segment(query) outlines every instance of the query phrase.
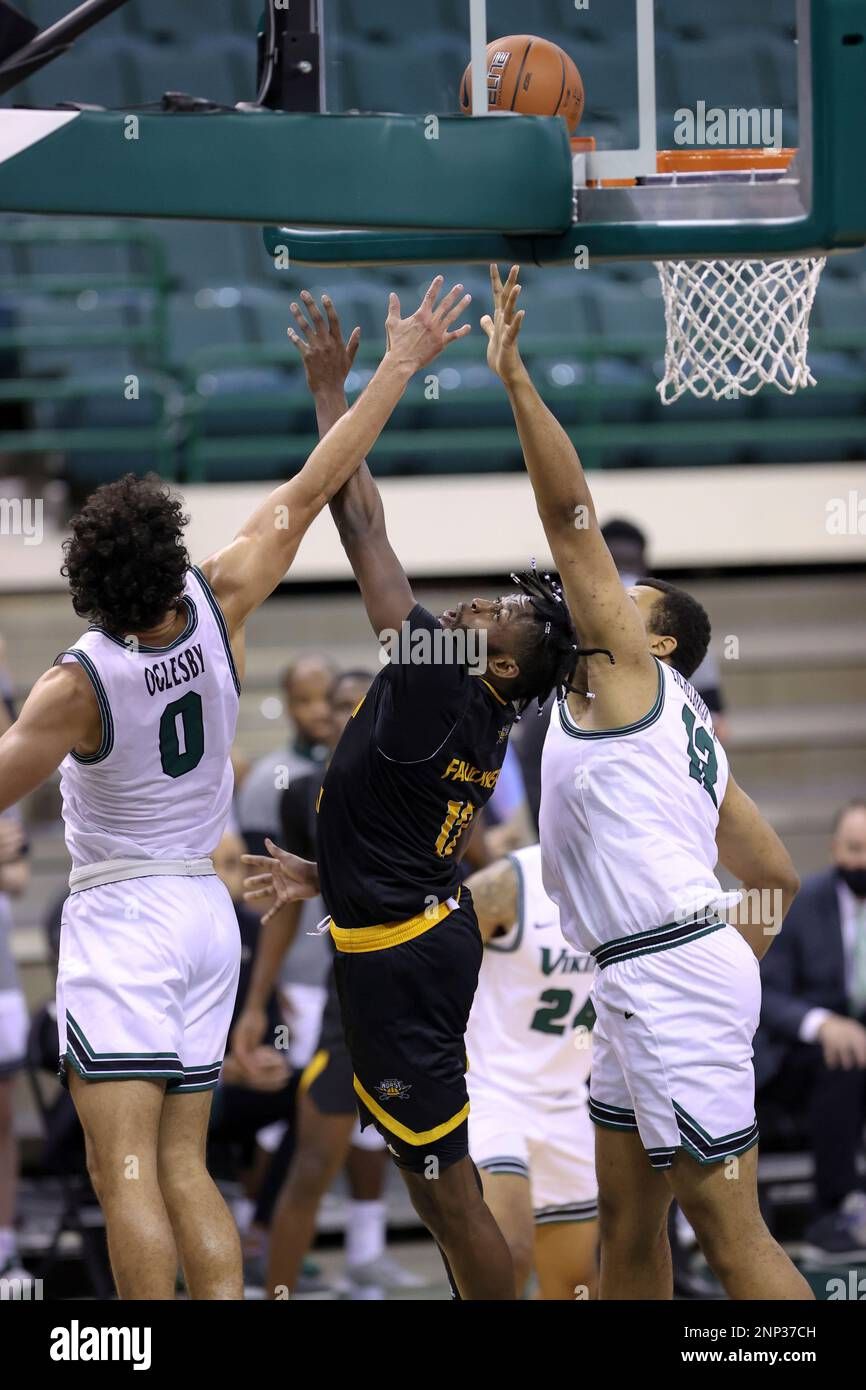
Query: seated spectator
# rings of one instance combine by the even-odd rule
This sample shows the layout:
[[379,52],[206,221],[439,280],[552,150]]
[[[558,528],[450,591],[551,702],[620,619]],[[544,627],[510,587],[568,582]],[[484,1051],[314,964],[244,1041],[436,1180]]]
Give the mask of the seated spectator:
[[[243,1173],[255,1166],[255,1136],[257,1131],[277,1120],[289,1120],[292,1114],[295,1087],[285,1049],[280,1050],[273,1044],[281,1021],[276,996],[272,994],[266,1004],[268,1041],[257,1048],[243,1072],[230,1052],[226,1056],[215,1096],[209,1134],[210,1139],[239,1145]],[[237,916],[241,939],[241,964],[237,998],[232,1023],[233,1027],[246,993],[257,944],[260,924],[259,916],[243,902],[244,867],[241,857],[245,851],[244,841],[235,833],[228,831],[223,836],[213,856],[214,867],[230,893]]]
[[285,708],[294,732],[289,743],[257,760],[239,781],[236,804],[238,823],[250,853],[264,853],[264,838],[280,839],[280,799],[283,791],[297,775],[324,761],[330,728],[330,691],[335,672],[331,662],[324,656],[310,654],[298,658],[285,672],[281,681]]
[[[20,1265],[14,1228],[18,1165],[18,1149],[13,1127],[13,1092],[16,1074],[25,1061],[29,1017],[11,951],[12,912],[10,899],[25,891],[29,876],[25,839],[17,812],[11,810],[0,817],[0,1279],[29,1279],[29,1274]],[[5,647],[0,637],[0,735],[15,719],[11,679],[5,664]]]
[[831,867],[806,878],[779,935],[762,961],[763,1006],[755,1047],[758,1120],[762,1130],[776,1127],[779,1112],[798,1118],[810,1144],[815,1164],[816,1212],[805,1238],[818,1254],[853,1259],[866,1257],[866,1198],[857,1169],[858,1156],[863,1154],[866,1117],[866,801],[854,801],[840,810],[834,829]]
[[0,1279],[19,1279],[31,1277],[22,1268],[18,1258],[14,1223],[15,1219],[18,1164],[18,1151],[13,1122],[13,1093],[16,1074],[25,1062],[28,1030],[28,1014],[11,951],[12,916],[10,898],[24,891],[28,876],[24,837],[15,813],[9,812],[0,817]]

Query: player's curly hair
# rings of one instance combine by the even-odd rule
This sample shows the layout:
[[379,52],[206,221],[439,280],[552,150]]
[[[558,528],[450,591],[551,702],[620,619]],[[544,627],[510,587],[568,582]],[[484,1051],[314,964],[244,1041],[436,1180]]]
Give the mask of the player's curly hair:
[[93,491],[70,524],[71,534],[64,543],[65,562],[60,572],[67,578],[76,614],[121,636],[151,629],[179,604],[189,560],[182,533],[189,521],[180,502],[157,475],[136,476],[130,473]]
[[529,598],[536,621],[536,629],[518,656],[520,674],[515,680],[511,693],[518,706],[518,714],[522,714],[533,700],[537,700],[539,712],[553,690],[561,701],[571,688],[570,682],[579,658],[597,653],[607,655],[613,664],[614,658],[607,649],[582,648],[556,575],[540,574],[534,564],[529,571],[510,576],[522,592]]

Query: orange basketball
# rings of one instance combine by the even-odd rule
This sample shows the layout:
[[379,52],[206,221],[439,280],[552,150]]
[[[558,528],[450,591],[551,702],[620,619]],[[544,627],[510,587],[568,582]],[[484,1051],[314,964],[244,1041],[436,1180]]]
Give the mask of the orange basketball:
[[[582,117],[584,106],[584,89],[581,75],[574,61],[557,45],[543,38],[529,35],[514,35],[494,40],[487,47],[487,71],[488,105],[490,111],[542,115],[562,115],[565,119],[570,133],[574,132]],[[460,106],[465,115],[471,111],[471,67],[467,67],[460,84]]]

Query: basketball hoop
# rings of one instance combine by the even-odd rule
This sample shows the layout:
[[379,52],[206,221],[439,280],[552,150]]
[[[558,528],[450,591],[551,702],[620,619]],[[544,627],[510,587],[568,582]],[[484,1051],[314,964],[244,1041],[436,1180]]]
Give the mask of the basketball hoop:
[[672,261],[656,263],[662,285],[666,323],[665,375],[656,388],[664,405],[673,403],[688,391],[698,398],[727,399],[753,395],[770,383],[787,395],[816,383],[807,362],[810,313],[826,257],[781,259],[769,262],[752,260]]
[[[768,261],[754,259],[672,260],[657,263],[665,306],[666,342],[664,378],[656,385],[663,404],[671,404],[688,391],[697,398],[728,399],[753,395],[770,383],[787,395],[816,384],[807,362],[810,315],[826,257],[793,257]],[[656,181],[695,189],[715,182],[757,184],[778,183],[791,177],[797,153],[794,149],[718,149],[658,152]]]

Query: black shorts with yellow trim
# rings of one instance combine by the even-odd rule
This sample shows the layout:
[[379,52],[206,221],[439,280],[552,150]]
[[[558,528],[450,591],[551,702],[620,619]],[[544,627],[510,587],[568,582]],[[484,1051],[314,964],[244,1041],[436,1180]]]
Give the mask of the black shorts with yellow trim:
[[357,1107],[353,1081],[353,1067],[345,1039],[333,967],[328,982],[328,990],[317,1047],[310,1061],[302,1073],[299,1085],[300,1093],[308,1096],[322,1114],[334,1116],[354,1116]]
[[[399,1166],[418,1173],[437,1171],[467,1157],[469,1102],[466,1081],[465,1033],[484,951],[470,895],[464,886],[457,905],[431,921],[416,919],[420,927],[372,928],[350,933],[331,930],[338,948],[335,969],[346,1041],[354,1072],[354,1086],[362,1128],[374,1123]],[[388,933],[393,931],[397,944],[387,945]]]

